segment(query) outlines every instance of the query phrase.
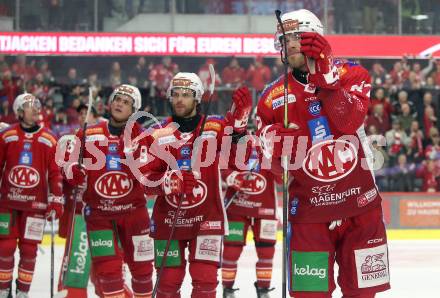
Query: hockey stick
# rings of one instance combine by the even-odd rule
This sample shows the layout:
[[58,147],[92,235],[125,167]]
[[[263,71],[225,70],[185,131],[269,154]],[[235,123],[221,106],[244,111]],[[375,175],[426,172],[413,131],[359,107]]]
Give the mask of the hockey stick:
[[[287,162],[288,164],[287,156],[283,156],[282,160],[283,166],[283,209],[283,243],[282,266],[282,296],[283,298],[287,297],[287,289],[286,287],[288,254],[287,232],[288,210],[288,171]],[[279,25],[281,29],[284,40],[282,44],[283,48],[284,56],[283,62],[284,66],[284,127],[288,128],[289,123],[288,122],[288,61],[286,36],[283,24],[281,20],[281,10],[275,10],[275,14]]]
[[51,214],[51,262],[50,267],[51,265],[50,272],[50,290],[51,296],[49,297],[53,298],[54,296],[54,235],[55,237],[54,227],[55,215],[53,211]]
[[[181,208],[184,197],[179,200],[179,203],[176,211],[174,214],[173,222],[171,228],[170,234],[166,244],[159,271],[154,287],[152,295],[152,298],[156,297],[157,292],[166,262],[167,257],[172,238],[176,227],[178,218]],[[209,97],[207,105],[205,109],[205,114],[202,121],[201,127],[199,132],[199,136],[201,136],[203,132],[206,120],[208,116],[209,108],[211,103],[214,90],[215,86],[215,71],[213,65],[209,63],[209,69],[211,81],[209,88]],[[195,154],[194,150],[192,154]]]
[[[73,205],[71,209],[71,213],[69,214],[68,223],[68,227],[70,228],[68,241],[66,243],[66,255],[63,261],[61,280],[61,283],[64,285],[70,259],[71,255],[71,246],[73,241],[74,231],[75,217],[77,201],[79,193],[79,186],[75,186],[73,193]],[[92,89],[89,87],[89,93],[88,106],[85,121],[83,125],[82,132],[79,155],[78,160],[78,166],[81,167],[83,160],[84,153],[85,147],[86,136],[86,132],[88,124],[88,120],[90,116],[93,103]],[[65,295],[60,297],[67,297],[67,290]],[[66,290],[64,290],[59,293],[60,294]]]

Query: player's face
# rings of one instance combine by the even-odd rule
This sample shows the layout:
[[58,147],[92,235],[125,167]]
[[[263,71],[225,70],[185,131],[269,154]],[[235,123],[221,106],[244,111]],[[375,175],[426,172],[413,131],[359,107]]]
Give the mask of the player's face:
[[171,102],[175,116],[186,118],[190,117],[195,116],[196,112],[196,107],[197,103],[195,97],[194,91],[187,89],[180,88],[176,88],[171,91]]
[[110,106],[110,109],[111,117],[118,122],[126,122],[133,112],[133,104],[134,102],[132,98],[126,95],[123,95],[120,94],[116,95]]
[[286,35],[285,41],[284,39],[282,43],[286,42],[287,46],[287,53],[289,65],[293,68],[299,69],[303,71],[307,70],[306,69],[305,58],[303,54],[300,51],[301,44],[300,43],[300,34],[298,33],[290,33]]
[[33,126],[39,121],[40,117],[41,108],[41,104],[38,100],[34,100],[32,101],[28,101],[23,104],[23,108],[21,112],[20,112],[22,116],[22,121],[25,125],[29,126]]

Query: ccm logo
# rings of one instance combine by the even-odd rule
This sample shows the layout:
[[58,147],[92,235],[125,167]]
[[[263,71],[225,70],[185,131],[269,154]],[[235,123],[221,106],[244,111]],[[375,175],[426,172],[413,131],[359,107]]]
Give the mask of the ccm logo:
[[367,241],[367,244],[372,244],[379,243],[383,241],[383,238],[379,238],[375,239],[372,239]]

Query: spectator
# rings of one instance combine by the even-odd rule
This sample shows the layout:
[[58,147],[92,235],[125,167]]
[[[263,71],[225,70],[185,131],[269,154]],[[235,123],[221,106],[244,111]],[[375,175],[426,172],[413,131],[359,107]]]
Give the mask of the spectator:
[[78,76],[77,69],[74,67],[70,67],[68,70],[66,78],[65,77],[64,83],[68,89],[72,87],[73,86],[79,85],[81,82]]
[[94,98],[96,98],[98,92],[101,91],[102,87],[100,80],[99,80],[97,72],[93,71],[89,73],[87,80],[87,84],[91,87],[93,92],[94,92]]
[[433,74],[432,76],[434,77],[435,83],[438,86],[440,86],[440,59],[437,59],[436,64],[436,70]]
[[384,112],[384,108],[383,104],[379,103],[378,103],[373,106],[373,110],[372,114],[367,117],[366,123],[367,131],[368,131],[371,126],[373,126],[377,129],[377,133],[384,135],[390,128],[389,119],[388,115]]
[[284,74],[284,65],[280,57],[277,57],[274,62],[274,64],[272,67],[272,77],[271,81],[277,80],[276,79]]
[[39,73],[41,73],[43,77],[43,81],[46,85],[54,82],[55,80],[51,70],[49,69],[49,65],[47,61],[46,60],[42,60],[39,64],[39,70],[38,68]]
[[401,104],[401,114],[396,117],[400,122],[402,126],[402,128],[407,134],[409,133],[412,122],[416,119],[412,113],[410,107],[408,103],[405,103]]
[[239,65],[239,61],[236,57],[232,57],[228,65],[223,69],[222,74],[223,83],[228,87],[235,88],[239,86],[245,82],[246,77],[245,70]]
[[15,115],[10,104],[9,105],[9,101],[4,99],[1,103],[0,118],[0,122],[4,122],[10,124],[17,122],[16,116]]
[[409,136],[410,140],[408,147],[407,155],[408,155],[410,161],[412,162],[419,163],[424,157],[424,149],[423,145],[424,139],[424,135],[417,120],[413,120],[411,124],[410,132]]
[[[209,59],[206,59],[205,63],[201,65],[198,71],[198,75],[202,83],[205,90],[208,90],[209,86],[211,83],[211,77],[209,71],[209,64],[211,64],[214,66],[216,65],[216,61],[211,58],[207,58]],[[222,81],[220,75],[216,74],[216,86],[221,85]]]
[[5,55],[4,54],[0,54],[0,73],[2,73],[10,68],[9,67],[9,66],[5,59]]
[[435,112],[433,107],[429,105],[430,106],[425,106],[424,113],[423,121],[425,133],[427,135],[429,135],[431,128],[436,126],[437,122],[437,117],[435,116]]
[[26,62],[26,56],[24,55],[18,55],[15,62],[12,66],[11,68],[13,76],[20,77],[25,81],[27,81],[31,79],[36,75],[37,71],[37,70],[35,66],[35,60],[32,60],[29,66]]
[[177,64],[172,62],[171,57],[167,56],[162,59],[162,63],[154,66],[151,70],[149,74],[149,78],[151,82],[150,96],[157,99],[156,103],[154,106],[155,110],[152,112],[157,115],[163,115],[165,111],[166,101],[166,92],[169,85],[173,76],[179,72],[179,68]]
[[[373,163],[373,167],[377,184],[380,190],[384,191],[388,190],[388,181],[387,170],[389,162],[389,157],[385,150],[383,146],[379,146],[377,141],[373,140],[371,144],[372,144]],[[374,127],[373,125],[369,128]]]
[[12,77],[12,72],[9,70],[7,70],[2,73],[0,73],[1,81],[0,98],[4,98],[9,101],[9,106],[12,106],[14,100],[19,93],[22,85],[23,80],[21,78],[17,77]]
[[[51,129],[58,138],[59,138],[64,135],[72,133],[72,127],[69,123],[68,118],[66,112],[64,108],[61,108],[56,111],[56,114],[51,124]],[[76,125],[74,126],[78,127],[80,126]]]
[[390,191],[397,191],[401,192],[408,191],[412,191],[413,187],[413,183],[415,176],[415,164],[407,164],[407,156],[403,153],[398,155],[397,164],[389,170],[390,182]]
[[373,86],[381,86],[385,81],[385,74],[386,76],[385,70],[382,65],[378,62],[375,62],[372,67],[372,70],[370,71],[371,81]]
[[395,85],[399,85],[407,78],[409,73],[405,70],[404,69],[402,61],[397,61],[396,63],[395,61],[393,68],[389,73],[392,79],[392,83]]
[[402,129],[400,120],[396,119],[393,120],[392,129],[386,132],[385,136],[387,143],[388,150],[388,154],[390,158],[390,164],[392,167],[395,163],[398,155],[402,153],[405,153],[406,149],[405,147],[408,145],[410,140],[404,130]]
[[109,85],[113,88],[111,89],[113,89],[122,84],[124,80],[121,69],[120,64],[118,61],[114,61],[112,64],[108,80]]
[[417,169],[416,174],[416,176],[423,179],[422,191],[427,192],[435,192],[440,191],[440,169],[438,168],[433,160],[427,160],[422,163],[422,165]]
[[429,143],[426,147],[425,151],[425,155],[426,159],[435,160],[439,167],[440,167],[440,138],[439,131],[436,127],[432,127],[429,132]]
[[400,90],[397,95],[397,101],[393,102],[393,110],[396,115],[401,114],[402,112],[401,108],[403,104],[407,103],[410,107],[410,110],[413,110],[414,103],[408,100],[408,92],[404,90]]
[[137,86],[141,88],[147,88],[148,86],[148,75],[150,70],[148,65],[147,65],[145,57],[144,58],[143,56],[138,58],[137,64],[136,64],[132,73],[136,78],[138,84]]
[[271,72],[269,67],[264,64],[263,57],[258,55],[255,59],[253,64],[250,64],[246,74],[246,79],[249,83],[258,93],[262,91],[267,83],[269,83],[271,78]]
[[385,96],[385,90],[383,87],[379,87],[381,88],[377,88],[374,92],[374,95],[371,101],[371,105],[370,110],[372,110],[375,104],[382,104],[384,109],[384,113],[388,119],[390,118],[391,114],[393,111],[393,106],[391,105],[389,97]]

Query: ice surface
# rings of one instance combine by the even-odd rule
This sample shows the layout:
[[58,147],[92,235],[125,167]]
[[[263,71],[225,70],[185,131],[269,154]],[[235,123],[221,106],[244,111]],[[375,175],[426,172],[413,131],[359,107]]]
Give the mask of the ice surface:
[[[389,247],[390,254],[391,280],[392,289],[386,292],[378,294],[376,297],[381,298],[413,298],[417,297],[430,298],[436,298],[440,297],[440,240],[396,240],[390,242]],[[255,290],[253,284],[255,277],[255,267],[256,257],[255,250],[250,242],[245,249],[239,262],[239,270],[237,276],[236,287],[240,288],[240,291],[236,292],[238,297],[245,297],[247,298],[256,297]],[[36,271],[30,293],[30,298],[50,297],[49,280],[50,282],[50,246],[44,246],[45,254],[39,253]],[[278,244],[276,252],[272,285],[277,289],[271,293],[271,297],[276,298],[281,297],[281,246]],[[190,285],[190,280],[187,273],[182,290],[182,298],[190,297],[191,286]],[[56,248],[56,277],[58,280],[58,274],[60,266],[63,247],[59,245]],[[95,297],[91,283],[88,290],[91,297]],[[342,297],[341,293],[338,289],[333,295],[333,297]],[[217,297],[221,297],[221,289],[219,285]]]

